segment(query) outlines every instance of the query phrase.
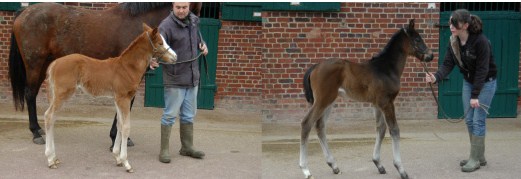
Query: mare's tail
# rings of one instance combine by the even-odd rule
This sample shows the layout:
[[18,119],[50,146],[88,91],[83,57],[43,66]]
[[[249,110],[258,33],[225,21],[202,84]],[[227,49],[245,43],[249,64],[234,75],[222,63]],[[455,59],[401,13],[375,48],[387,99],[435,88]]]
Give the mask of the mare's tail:
[[[14,104],[16,110],[24,110],[25,91],[27,78],[26,77],[26,72],[24,64],[22,58],[14,33],[14,28],[11,35],[11,42],[9,58],[8,64],[9,72],[9,77],[11,84],[13,99]],[[16,13],[15,18],[16,19],[23,9]]]
[[311,66],[306,72],[304,76],[303,83],[305,96],[307,101],[311,104],[315,103],[314,102],[313,91],[312,92],[310,77],[311,73],[317,65],[316,63],[315,65]]

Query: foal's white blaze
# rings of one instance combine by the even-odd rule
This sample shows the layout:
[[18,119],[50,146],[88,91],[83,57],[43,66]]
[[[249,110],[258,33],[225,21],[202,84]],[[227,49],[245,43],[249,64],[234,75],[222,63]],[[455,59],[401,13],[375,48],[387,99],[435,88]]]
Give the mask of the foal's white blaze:
[[169,53],[173,56],[174,56],[175,59],[177,59],[177,55],[175,51],[170,48],[170,47],[162,35],[160,35],[162,40],[163,40],[163,47],[166,49],[168,49],[168,53]]

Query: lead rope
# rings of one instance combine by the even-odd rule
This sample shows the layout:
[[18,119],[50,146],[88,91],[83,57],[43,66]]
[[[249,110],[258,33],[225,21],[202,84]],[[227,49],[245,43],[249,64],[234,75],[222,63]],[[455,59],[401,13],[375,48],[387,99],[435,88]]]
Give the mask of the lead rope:
[[[469,105],[469,107],[462,116],[461,116],[457,118],[453,118],[449,117],[440,105],[438,99],[435,94],[432,84],[433,83],[429,83],[430,89],[431,89],[431,93],[437,105],[439,111],[441,112],[442,116],[443,117],[449,122],[454,123],[458,123],[462,121],[465,118],[472,108]],[[489,114],[489,112],[488,111],[490,107],[484,104],[480,103],[479,104],[480,108],[481,108],[485,111],[488,116]],[[423,66],[425,72],[428,73],[427,67],[425,63],[426,62],[421,62],[421,63]]]
[[162,61],[156,60],[158,59],[153,58],[154,61],[161,64],[178,64],[190,62],[197,60],[202,54],[203,53],[199,53],[196,57],[186,61],[180,62],[170,63],[166,63]]
[[[181,62],[167,63],[160,61],[154,58],[153,58],[149,60],[154,61],[160,64],[178,64],[192,62],[200,58],[202,54],[200,51],[196,57],[186,61]],[[207,80],[209,80],[208,66],[206,56],[203,56],[203,60],[205,68],[206,76]],[[202,35],[200,31],[199,30],[199,35],[200,37],[202,42],[205,43],[203,39],[202,40]],[[152,45],[153,47],[153,44]]]

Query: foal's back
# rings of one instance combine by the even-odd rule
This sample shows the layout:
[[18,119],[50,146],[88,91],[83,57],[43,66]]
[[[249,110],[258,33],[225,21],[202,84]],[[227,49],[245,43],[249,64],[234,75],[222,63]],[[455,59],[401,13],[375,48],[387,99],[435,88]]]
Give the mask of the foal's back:
[[51,63],[48,72],[48,79],[54,89],[59,91],[54,92],[73,93],[78,86],[85,92],[93,96],[113,96],[114,81],[117,71],[114,67],[114,63],[116,62],[115,58],[110,58],[106,60],[99,60],[80,54],[72,54],[60,58]]

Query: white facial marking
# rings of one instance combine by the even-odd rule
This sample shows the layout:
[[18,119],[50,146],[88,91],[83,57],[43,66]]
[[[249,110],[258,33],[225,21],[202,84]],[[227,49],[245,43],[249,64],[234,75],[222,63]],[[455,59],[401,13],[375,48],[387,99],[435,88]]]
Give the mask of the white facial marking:
[[166,49],[168,49],[168,52],[174,56],[177,56],[176,52],[172,50],[162,35],[160,35],[162,40],[163,40],[163,47]]

